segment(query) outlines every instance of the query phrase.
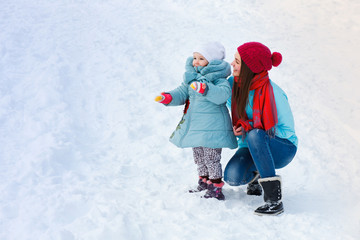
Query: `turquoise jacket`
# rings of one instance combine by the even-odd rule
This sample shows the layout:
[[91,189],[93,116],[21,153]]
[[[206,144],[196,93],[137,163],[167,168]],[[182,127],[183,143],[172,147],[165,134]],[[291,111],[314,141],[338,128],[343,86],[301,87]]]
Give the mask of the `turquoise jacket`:
[[[272,84],[275,99],[278,119],[278,123],[275,127],[275,135],[281,138],[286,139],[293,143],[296,147],[298,144],[298,139],[295,133],[294,120],[293,116],[288,100],[287,96],[283,90],[280,87],[270,80],[271,86]],[[249,94],[248,104],[245,109],[248,117],[251,119],[253,118],[253,114],[252,109],[255,90],[251,90]],[[239,148],[248,147],[246,139],[242,139],[242,137],[238,137],[238,144]],[[233,82],[234,78],[230,77],[228,80],[231,87],[233,86]],[[226,103],[231,110],[231,96]]]
[[[231,94],[231,88],[226,78],[231,74],[231,68],[228,62],[220,60],[211,61],[206,67],[192,67],[193,58],[189,57],[186,62],[184,80],[180,86],[169,92],[172,97],[172,101],[166,106],[175,106],[185,104],[188,98],[190,103],[186,112],[170,138],[170,142],[181,148],[192,147],[225,148],[229,148],[233,149],[237,148],[237,143],[236,138],[233,133],[231,119],[226,103]],[[207,84],[208,89],[205,95],[195,92],[189,85],[194,81],[203,82]]]

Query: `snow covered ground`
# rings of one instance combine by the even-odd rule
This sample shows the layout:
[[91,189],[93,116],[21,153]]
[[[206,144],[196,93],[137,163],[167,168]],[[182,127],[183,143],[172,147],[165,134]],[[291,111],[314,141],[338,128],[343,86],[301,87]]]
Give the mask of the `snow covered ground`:
[[[169,0],[133,1],[119,0],[1,0],[0,5],[0,240],[51,239],[57,240],[180,239],[336,239],[347,240],[360,238],[360,126],[360,84],[358,78],[360,71],[360,2],[356,0],[283,1],[279,0],[238,1],[234,0],[207,1]],[[161,91],[173,89],[181,83],[185,61],[198,41],[219,39],[227,49],[227,61],[231,62],[237,46],[248,41],[260,41],[283,54],[283,63],[270,72],[270,77],[287,92],[294,113],[299,141],[298,153],[291,164],[277,173],[283,176],[283,190],[285,213],[276,217],[258,217],[252,211],[262,203],[262,197],[246,196],[245,187],[223,187],[227,201],[207,200],[186,192],[191,187],[196,186],[196,170],[190,149],[179,149],[168,142],[168,138],[181,117],[182,107],[165,108],[152,100]],[[223,168],[235,151],[226,148],[223,152]]]

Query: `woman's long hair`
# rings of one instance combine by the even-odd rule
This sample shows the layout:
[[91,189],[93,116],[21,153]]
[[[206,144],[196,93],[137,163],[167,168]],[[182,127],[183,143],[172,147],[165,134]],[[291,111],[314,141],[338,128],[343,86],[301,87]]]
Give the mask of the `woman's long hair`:
[[248,102],[248,98],[250,90],[251,82],[255,75],[245,63],[241,58],[241,65],[240,74],[238,80],[239,81],[234,81],[233,86],[233,97],[232,101],[236,101],[236,113],[240,119],[246,120],[246,113],[245,109]]

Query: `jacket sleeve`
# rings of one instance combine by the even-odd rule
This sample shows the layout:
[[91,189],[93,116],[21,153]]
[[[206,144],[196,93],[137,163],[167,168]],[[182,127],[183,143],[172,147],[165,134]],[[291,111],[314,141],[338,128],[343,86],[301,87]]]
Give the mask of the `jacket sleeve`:
[[286,95],[283,91],[275,91],[275,99],[277,110],[278,122],[276,130],[276,135],[282,138],[289,139],[295,135],[294,119],[288,99]]
[[182,84],[180,86],[173,90],[166,93],[172,94],[171,95],[172,97],[172,101],[166,106],[176,106],[185,104],[186,100],[189,98],[188,89],[188,85],[186,85],[183,81]]
[[227,79],[220,79],[216,85],[212,83],[207,83],[208,87],[208,91],[206,95],[205,96],[207,99],[209,101],[219,105],[220,104],[226,103],[228,99],[231,95],[231,88],[229,83]]
[[231,93],[228,99],[227,98],[227,102],[226,104],[229,109],[231,109],[231,105],[232,91],[233,83],[234,79],[232,75],[231,77],[228,78],[228,81],[230,85],[231,91]]

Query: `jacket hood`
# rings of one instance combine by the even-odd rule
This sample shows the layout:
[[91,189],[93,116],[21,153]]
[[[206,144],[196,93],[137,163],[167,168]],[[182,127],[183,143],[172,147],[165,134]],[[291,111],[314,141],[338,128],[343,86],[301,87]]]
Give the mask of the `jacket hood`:
[[214,60],[210,62],[207,66],[203,67],[194,67],[192,66],[192,62],[193,58],[189,57],[186,62],[185,70],[188,72],[197,72],[201,74],[201,76],[205,77],[207,81],[212,82],[217,79],[222,78],[227,78],[230,74],[231,76],[231,68],[230,64],[223,60]]

